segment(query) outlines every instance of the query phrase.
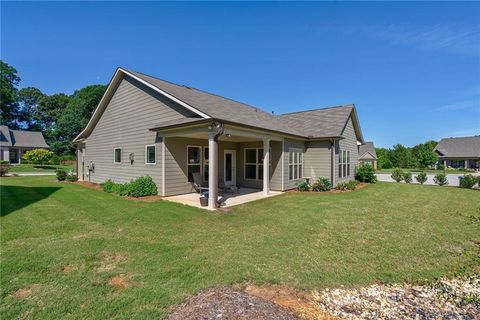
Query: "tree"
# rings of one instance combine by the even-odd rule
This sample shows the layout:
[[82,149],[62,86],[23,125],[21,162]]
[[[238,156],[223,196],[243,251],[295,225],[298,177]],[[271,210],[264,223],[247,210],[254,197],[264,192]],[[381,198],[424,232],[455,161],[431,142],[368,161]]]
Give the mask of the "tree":
[[382,148],[376,148],[377,160],[377,167],[380,169],[389,169],[393,167],[392,161],[391,160],[391,153],[392,153],[390,149]]
[[36,123],[34,115],[36,111],[37,106],[40,100],[44,98],[45,95],[38,89],[33,87],[29,87],[23,88],[18,92],[18,100],[20,104],[20,107],[17,120],[22,128],[29,130],[36,130],[41,129]]
[[26,151],[23,157],[24,160],[30,163],[37,164],[48,164],[52,159],[55,155],[54,153],[48,150],[44,149],[36,149],[32,150]]
[[433,165],[438,162],[438,157],[436,153],[433,151],[437,143],[434,141],[428,141],[425,143],[417,145],[412,149],[412,153],[414,157],[417,161],[420,167],[424,168]]
[[54,141],[51,146],[54,151],[58,154],[72,154],[75,150],[73,146],[72,141],[81,131],[87,124],[93,112],[104,94],[106,87],[105,85],[91,85],[77,91],[71,96],[67,106],[62,113],[55,128]]
[[38,102],[35,112],[34,117],[36,122],[43,130],[47,130],[57,123],[62,113],[67,106],[70,99],[66,94],[60,93],[47,96],[43,96]]
[[400,144],[396,144],[393,148],[391,155],[391,161],[394,167],[407,168],[416,167],[416,162],[412,155],[411,149],[404,146]]
[[18,115],[18,95],[17,97],[18,89],[17,89],[20,79],[15,68],[9,65],[2,60],[0,60],[0,125],[7,125],[13,129],[19,128],[18,127],[17,119]]

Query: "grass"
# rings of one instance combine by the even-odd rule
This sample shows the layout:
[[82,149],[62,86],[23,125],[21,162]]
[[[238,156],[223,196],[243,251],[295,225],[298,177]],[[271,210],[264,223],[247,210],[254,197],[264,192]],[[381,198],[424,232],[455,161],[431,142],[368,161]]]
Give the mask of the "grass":
[[[418,173],[423,171],[424,172],[431,174],[445,173],[448,174],[462,174],[475,173],[473,172],[466,171],[455,169],[440,170],[432,169],[411,169],[407,168],[405,169],[401,169],[406,172]],[[376,172],[379,173],[391,173],[393,170],[393,168],[389,169],[377,169]]]
[[61,165],[42,165],[24,164],[21,164],[17,165],[12,165],[9,171],[11,173],[43,173],[56,172],[54,171],[58,168],[66,169],[64,170],[71,171],[69,170],[76,171],[75,166]]
[[412,282],[457,273],[471,272],[479,264],[478,245],[480,238],[480,204],[478,191],[443,187],[380,183],[350,193],[332,194],[313,194],[289,193],[236,207],[228,214],[207,211],[162,201],[150,203],[125,200],[117,196],[85,188],[75,184],[55,182],[53,177],[15,177],[2,179],[1,218],[2,234],[0,318],[5,319],[17,318],[60,319],[78,318],[89,319],[105,318],[128,319],[162,318],[172,305],[180,302],[189,295],[205,288],[252,281],[259,283],[281,283],[301,288],[317,288],[342,285],[355,286],[379,282]]

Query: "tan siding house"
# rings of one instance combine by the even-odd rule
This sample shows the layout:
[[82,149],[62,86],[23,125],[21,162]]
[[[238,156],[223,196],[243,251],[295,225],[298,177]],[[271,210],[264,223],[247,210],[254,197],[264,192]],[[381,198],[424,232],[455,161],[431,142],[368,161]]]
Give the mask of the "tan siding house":
[[253,188],[262,190],[266,195],[270,190],[283,191],[294,188],[298,182],[307,179],[327,178],[334,184],[342,180],[353,179],[358,162],[358,143],[364,143],[354,104],[281,115],[273,115],[251,106],[229,99],[185,86],[178,85],[119,67],[87,126],[76,138],[79,179],[99,183],[110,179],[116,182],[126,182],[143,175],[151,175],[161,195],[168,196],[194,192],[195,178],[199,176],[211,194],[209,206],[213,209],[218,204],[214,201],[219,188]]

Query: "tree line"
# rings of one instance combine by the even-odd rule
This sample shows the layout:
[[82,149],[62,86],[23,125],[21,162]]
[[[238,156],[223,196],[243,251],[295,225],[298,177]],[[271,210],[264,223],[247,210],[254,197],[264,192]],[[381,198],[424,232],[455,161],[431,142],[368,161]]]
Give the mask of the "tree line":
[[12,129],[39,131],[43,132],[44,136],[52,151],[58,155],[73,155],[75,151],[72,141],[87,124],[90,118],[106,89],[107,85],[90,85],[76,91],[70,95],[59,93],[48,95],[43,93],[40,89],[33,87],[18,88],[21,80],[16,69],[2,60],[0,60],[1,77],[0,82],[0,123]]
[[392,149],[382,148],[376,148],[377,158],[377,165],[380,170],[382,168],[387,169],[396,167],[403,168],[426,168],[432,166],[437,163],[438,159],[434,149],[437,144],[437,141],[427,141],[427,142],[411,147],[406,147],[401,144],[395,144]]

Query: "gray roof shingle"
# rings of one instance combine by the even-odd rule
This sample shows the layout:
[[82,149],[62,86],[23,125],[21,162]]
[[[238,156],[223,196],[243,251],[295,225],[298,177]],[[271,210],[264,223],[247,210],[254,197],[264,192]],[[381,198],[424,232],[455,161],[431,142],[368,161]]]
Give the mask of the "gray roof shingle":
[[373,142],[365,142],[365,144],[359,146],[359,157],[362,157],[365,153],[370,152],[368,153],[372,154],[376,159],[377,157],[375,149]]
[[22,147],[31,148],[49,148],[41,132],[29,131],[14,130],[10,130],[7,126],[0,126],[0,146]]
[[480,136],[473,136],[471,137],[447,138],[441,140],[437,145],[434,150],[441,154],[439,155],[445,157],[460,158],[480,158]]

